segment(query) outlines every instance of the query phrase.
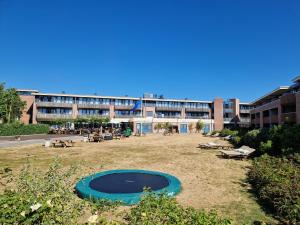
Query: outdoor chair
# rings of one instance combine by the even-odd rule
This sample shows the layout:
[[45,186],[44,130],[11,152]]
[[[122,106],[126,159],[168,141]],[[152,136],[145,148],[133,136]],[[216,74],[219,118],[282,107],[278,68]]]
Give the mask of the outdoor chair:
[[242,146],[242,147],[230,151],[226,151],[222,150],[220,152],[222,153],[223,157],[228,158],[238,158],[245,159],[249,157],[254,151],[255,153],[255,149],[251,148],[247,146]]

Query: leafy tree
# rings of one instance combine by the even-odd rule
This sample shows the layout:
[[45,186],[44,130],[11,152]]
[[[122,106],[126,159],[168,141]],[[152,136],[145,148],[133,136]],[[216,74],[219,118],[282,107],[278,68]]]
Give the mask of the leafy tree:
[[196,124],[196,130],[198,133],[201,132],[202,128],[203,129],[205,125],[200,119]]
[[22,110],[23,110],[25,106],[25,102],[21,100],[17,92],[14,88],[5,89],[4,84],[0,84],[0,117],[4,123],[9,123],[13,122],[22,115]]

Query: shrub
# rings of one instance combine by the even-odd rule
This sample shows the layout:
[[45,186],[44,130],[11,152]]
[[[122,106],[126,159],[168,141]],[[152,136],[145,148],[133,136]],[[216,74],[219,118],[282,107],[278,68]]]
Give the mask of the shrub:
[[185,208],[179,205],[175,199],[171,198],[164,194],[157,195],[150,193],[146,193],[145,197],[142,200],[136,207],[132,208],[130,212],[127,216],[127,220],[129,224],[135,225],[154,224],[174,224],[197,225],[226,225],[231,224],[230,220],[226,219],[221,219],[213,212],[208,213],[191,208]]
[[259,198],[268,206],[273,209],[277,217],[286,222],[290,224],[299,224],[300,220],[300,165],[284,158],[277,158],[272,156],[264,155],[254,160],[253,165],[249,173],[249,180],[253,186]]
[[270,153],[272,149],[272,142],[273,141],[269,140],[266,142],[261,142],[260,145],[259,149],[260,153]]
[[234,130],[226,129],[226,128],[220,131],[220,135],[221,137],[230,136],[228,135],[234,136],[238,134],[238,131]]
[[252,130],[246,133],[243,137],[241,142],[246,145],[253,148],[258,149],[260,142],[261,142],[258,137],[259,137],[260,131],[259,129],[256,129]]
[[231,143],[235,146],[239,146],[241,141],[241,137],[239,136],[233,136],[230,140]]
[[2,210],[0,210],[0,224],[74,224],[82,213],[83,204],[74,194],[72,188],[72,182],[76,167],[71,167],[68,171],[63,171],[61,165],[57,159],[50,166],[48,171],[44,173],[34,170],[30,166],[26,166],[22,171],[16,183],[16,189],[6,191],[0,195],[0,205],[2,206]]
[[32,124],[26,125],[19,123],[14,123],[10,124],[0,124],[0,136],[5,136],[22,135],[39,134],[43,134],[48,133],[49,129],[49,126],[45,124]]

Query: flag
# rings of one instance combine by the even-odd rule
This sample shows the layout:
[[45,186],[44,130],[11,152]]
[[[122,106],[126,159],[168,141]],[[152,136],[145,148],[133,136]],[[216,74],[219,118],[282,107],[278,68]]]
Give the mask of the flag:
[[133,108],[132,107],[131,111],[135,111],[139,109],[141,109],[142,105],[142,100],[138,100],[135,104]]

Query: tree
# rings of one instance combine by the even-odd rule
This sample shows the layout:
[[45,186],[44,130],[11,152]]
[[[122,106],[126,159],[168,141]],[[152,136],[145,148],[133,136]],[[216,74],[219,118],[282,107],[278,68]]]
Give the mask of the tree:
[[5,108],[4,93],[5,91],[4,84],[5,83],[1,83],[0,86],[0,120],[4,121],[2,120],[4,120],[5,111],[6,107]]
[[188,124],[189,132],[192,133],[194,128],[194,124],[192,123],[190,123]]
[[26,102],[22,101],[16,90],[16,89],[13,88],[5,89],[4,84],[0,84],[0,117],[4,123],[9,123],[13,122],[17,119],[22,115],[22,110],[24,109]]
[[196,130],[199,134],[204,127],[206,125],[200,120],[196,123]]

